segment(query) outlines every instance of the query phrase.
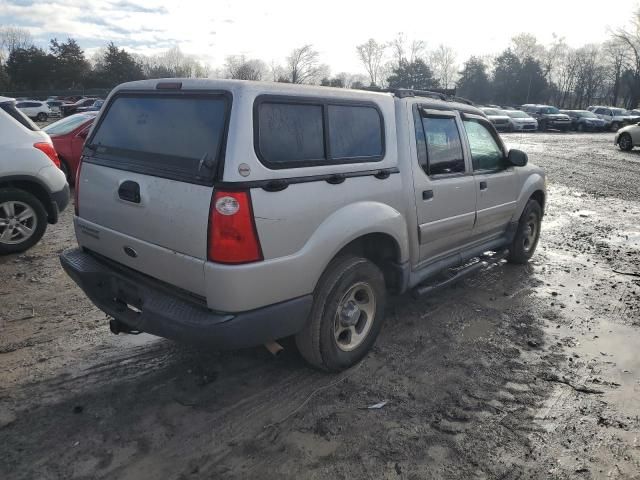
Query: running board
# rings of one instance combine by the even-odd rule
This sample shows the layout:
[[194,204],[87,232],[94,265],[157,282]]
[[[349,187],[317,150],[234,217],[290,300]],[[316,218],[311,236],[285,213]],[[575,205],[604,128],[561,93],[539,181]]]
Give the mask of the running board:
[[418,285],[412,291],[412,295],[416,298],[431,293],[436,290],[450,285],[471,274],[477,271],[490,268],[497,264],[508,256],[510,250],[506,249],[490,255],[483,255],[479,257],[477,262],[462,268],[449,278],[440,282],[422,286]]

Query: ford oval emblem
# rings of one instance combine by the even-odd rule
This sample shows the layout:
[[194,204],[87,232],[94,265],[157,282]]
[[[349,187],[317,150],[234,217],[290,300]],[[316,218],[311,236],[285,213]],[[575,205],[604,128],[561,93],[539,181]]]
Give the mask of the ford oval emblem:
[[136,258],[138,257],[138,253],[132,248],[128,246],[125,246],[123,249],[126,254],[130,257],[132,258]]

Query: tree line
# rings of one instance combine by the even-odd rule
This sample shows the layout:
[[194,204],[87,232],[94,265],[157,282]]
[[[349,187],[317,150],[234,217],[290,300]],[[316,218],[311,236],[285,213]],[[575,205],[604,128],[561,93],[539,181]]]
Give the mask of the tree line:
[[0,27],[0,91],[50,90],[89,88],[111,88],[122,82],[147,78],[192,77],[208,77],[323,85],[342,88],[396,88],[457,90],[457,95],[485,104],[516,105],[527,103],[550,103],[563,108],[585,108],[588,104],[599,103],[636,108],[640,100],[640,9],[627,27],[610,32],[610,39],[602,44],[590,44],[577,48],[570,47],[563,37],[555,37],[549,45],[540,44],[534,35],[526,33],[515,36],[505,50],[497,55],[473,56],[459,64],[454,50],[443,44],[429,51],[425,42],[418,39],[408,39],[402,32],[390,41],[370,39],[354,48],[366,75],[343,72],[331,75],[329,67],[321,61],[320,53],[310,44],[292,49],[283,63],[270,62],[242,55],[227,56],[223,66],[213,69],[175,47],[155,56],[133,54],[111,42],[88,59],[74,38],[63,41],[53,38],[46,49],[36,46],[27,30],[14,27]]

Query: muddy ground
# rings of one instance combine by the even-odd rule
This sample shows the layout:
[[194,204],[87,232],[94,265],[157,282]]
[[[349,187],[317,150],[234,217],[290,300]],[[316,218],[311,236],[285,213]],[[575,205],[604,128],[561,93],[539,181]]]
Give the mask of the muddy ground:
[[[61,271],[56,255],[74,244],[70,210],[27,255],[0,258],[0,479],[208,479],[212,478],[411,479],[640,479],[640,201],[640,152],[622,153],[612,146],[612,134],[546,134],[505,135],[508,144],[529,150],[530,160],[548,169],[550,199],[536,258],[526,267],[504,265],[476,275],[431,297],[414,300],[408,295],[392,300],[376,349],[358,366],[337,376],[320,373],[307,367],[291,347],[276,359],[262,348],[224,353],[208,352],[146,336],[112,336],[105,318]],[[364,407],[386,400],[385,407],[375,410]]]

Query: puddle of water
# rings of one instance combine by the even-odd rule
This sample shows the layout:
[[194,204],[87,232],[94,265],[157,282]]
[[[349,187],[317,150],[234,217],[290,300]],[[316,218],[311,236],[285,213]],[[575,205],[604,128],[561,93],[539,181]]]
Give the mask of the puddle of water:
[[640,355],[638,355],[638,345],[640,345],[640,331],[637,327],[617,324],[601,319],[590,331],[576,332],[565,327],[550,330],[551,336],[556,338],[573,337],[578,342],[566,352],[570,354],[577,353],[581,361],[588,362],[595,360],[596,369],[591,377],[597,378],[602,382],[614,383],[620,386],[593,383],[593,387],[605,391],[604,398],[612,404],[616,405],[616,409],[624,415],[632,417],[638,416],[640,412]]
[[606,239],[607,243],[614,245],[640,248],[640,232],[636,231],[623,231],[615,234],[614,238]]

